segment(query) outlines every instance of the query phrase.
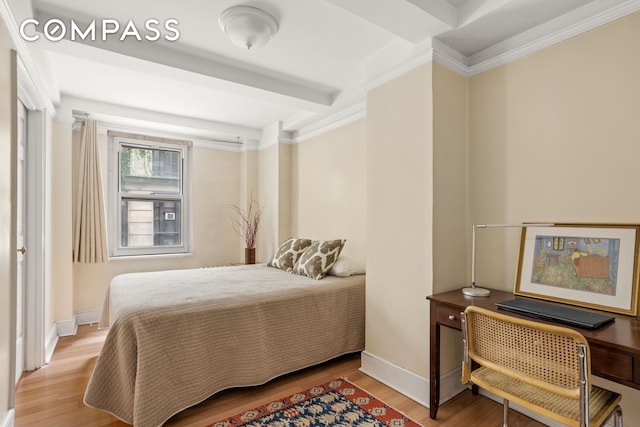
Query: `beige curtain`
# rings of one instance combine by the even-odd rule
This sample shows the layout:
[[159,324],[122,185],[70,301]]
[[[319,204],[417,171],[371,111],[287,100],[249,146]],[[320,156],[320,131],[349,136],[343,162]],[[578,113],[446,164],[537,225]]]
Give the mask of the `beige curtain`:
[[83,125],[81,135],[77,189],[75,201],[74,247],[73,254],[74,262],[85,263],[99,263],[106,262],[108,258],[106,243],[106,231],[100,167],[100,163],[98,147],[97,121],[87,119]]

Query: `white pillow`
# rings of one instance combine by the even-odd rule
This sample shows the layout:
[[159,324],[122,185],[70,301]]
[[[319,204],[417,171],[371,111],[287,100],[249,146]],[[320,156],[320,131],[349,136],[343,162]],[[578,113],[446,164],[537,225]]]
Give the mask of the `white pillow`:
[[340,255],[335,263],[327,274],[344,277],[354,275],[361,275],[366,273],[366,266],[364,262],[358,259],[348,256]]

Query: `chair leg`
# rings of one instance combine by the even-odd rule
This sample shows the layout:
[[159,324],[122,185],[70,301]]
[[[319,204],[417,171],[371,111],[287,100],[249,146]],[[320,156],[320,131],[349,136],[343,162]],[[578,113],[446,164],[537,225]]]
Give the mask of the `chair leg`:
[[509,405],[509,400],[505,399],[503,399],[503,427],[508,427]]
[[622,411],[620,406],[617,406],[615,410],[614,411],[614,426],[617,427],[624,427],[623,424],[623,416]]

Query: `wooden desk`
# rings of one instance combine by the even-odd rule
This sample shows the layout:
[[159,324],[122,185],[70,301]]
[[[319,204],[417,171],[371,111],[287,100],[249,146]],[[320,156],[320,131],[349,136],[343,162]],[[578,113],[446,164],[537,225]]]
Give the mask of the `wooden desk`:
[[[591,352],[591,362],[592,374],[633,388],[640,389],[640,318],[614,314],[616,321],[595,330],[579,328],[572,328],[583,334],[589,343]],[[427,297],[430,302],[430,416],[434,420],[438,412],[440,392],[440,327],[444,326],[455,329],[461,330],[460,314],[468,305],[474,305],[497,311],[496,302],[512,299],[516,297],[510,292],[491,289],[490,297],[467,297],[459,290],[432,295]],[[527,318],[513,313],[507,313],[512,316]],[[554,323],[542,320],[538,320],[547,323]]]

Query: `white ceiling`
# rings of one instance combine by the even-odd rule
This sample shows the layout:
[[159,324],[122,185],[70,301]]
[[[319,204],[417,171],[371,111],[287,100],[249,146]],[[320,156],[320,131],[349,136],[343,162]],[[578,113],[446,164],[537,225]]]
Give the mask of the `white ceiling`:
[[[357,114],[363,110],[367,88],[404,67],[439,55],[461,72],[470,75],[495,59],[552,37],[568,37],[589,27],[589,23],[602,23],[639,9],[640,0],[261,0],[257,1],[221,0],[112,0],[99,2],[82,0],[32,0],[33,15],[42,22],[55,18],[83,23],[114,17],[123,24],[132,19],[142,32],[147,19],[178,19],[179,41],[140,42],[131,37],[124,41],[92,42],[48,41],[43,37],[37,42],[29,44],[50,77],[49,92],[55,105],[61,103],[99,115],[124,115],[144,121],[155,120],[202,128],[221,138],[259,139],[267,129],[275,126],[295,137],[312,132],[313,127],[342,115]],[[262,8],[279,20],[279,31],[268,45],[258,50],[244,50],[232,45],[219,28],[218,17],[223,10],[238,3]]]

